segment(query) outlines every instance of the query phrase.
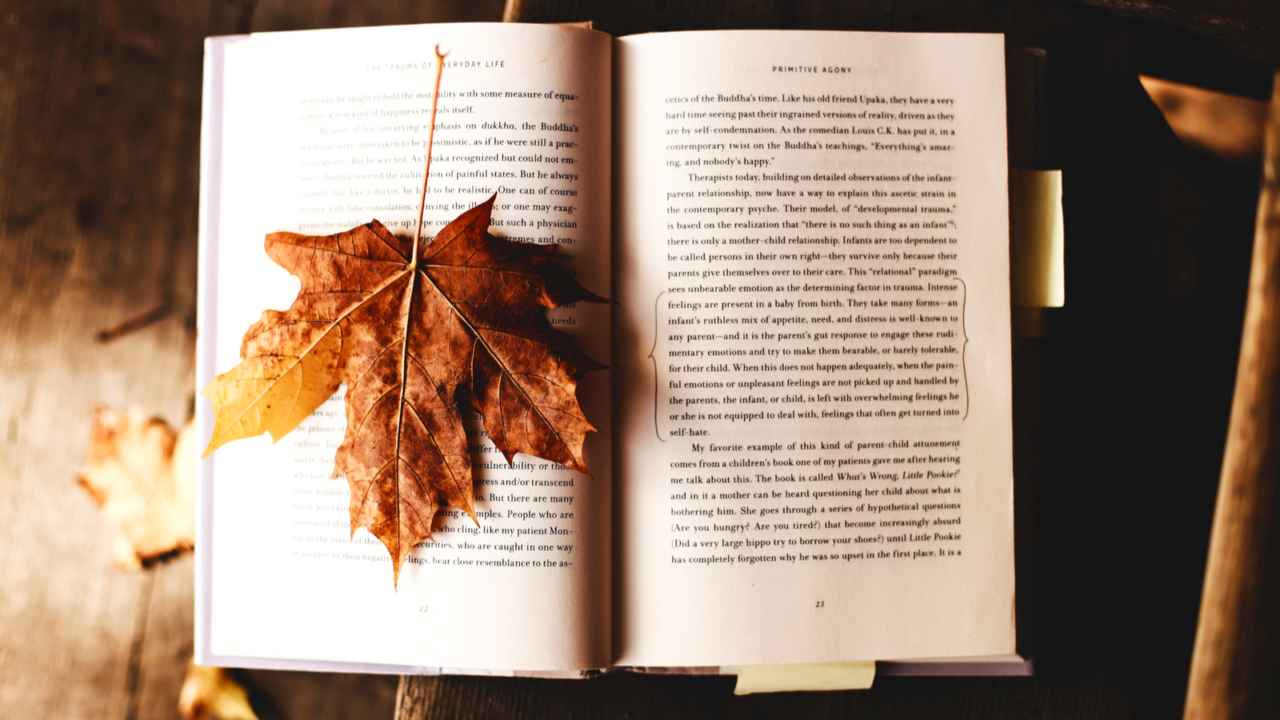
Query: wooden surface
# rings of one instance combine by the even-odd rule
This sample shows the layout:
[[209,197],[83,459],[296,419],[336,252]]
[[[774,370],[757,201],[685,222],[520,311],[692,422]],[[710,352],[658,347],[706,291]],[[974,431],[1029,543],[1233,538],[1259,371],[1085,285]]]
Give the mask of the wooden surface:
[[1280,622],[1275,613],[1280,604],[1280,76],[1278,72],[1265,132],[1263,185],[1259,205],[1244,331],[1224,462],[1218,495],[1185,716],[1189,720],[1280,717]]
[[[192,404],[202,43],[204,36],[245,31],[427,21],[499,19],[502,2],[436,3],[419,0],[262,2],[215,0],[33,0],[0,2],[0,719],[175,719],[178,693],[192,649],[193,586],[190,557],[145,573],[124,572],[112,566],[109,527],[74,478],[87,449],[92,407],[136,405],[179,425]],[[251,672],[244,674],[262,718],[390,718],[395,678]],[[106,344],[97,343],[96,332],[158,306],[170,309],[165,318]]]
[[[1047,48],[1051,60],[1051,161],[1065,171],[1070,296],[1045,342],[1046,469],[1039,498],[1036,596],[1037,677],[1030,679],[880,679],[872,691],[734,698],[731,678],[618,675],[589,681],[448,677],[421,681],[421,717],[624,717],[1105,718],[1170,717],[1181,711],[1240,334],[1256,197],[1256,172],[1212,165],[1181,149],[1133,78],[1133,69],[1182,54],[1219,68],[1189,34],[1172,33],[1144,45],[1142,24],[1067,0],[824,3],[813,0],[574,2],[524,2],[521,19],[541,22],[592,18],[617,31],[747,27],[1008,32],[1013,42]],[[93,405],[138,406],[179,424],[191,407],[201,48],[204,35],[316,27],[499,18],[502,3],[411,0],[0,0],[0,354],[0,718],[171,718],[191,642],[191,561],[186,559],[142,574],[111,567],[110,530],[73,479],[85,452]],[[244,675],[261,716],[267,718],[390,718],[395,704],[395,677],[251,672]],[[105,345],[94,333],[158,306],[170,308],[165,318]]]

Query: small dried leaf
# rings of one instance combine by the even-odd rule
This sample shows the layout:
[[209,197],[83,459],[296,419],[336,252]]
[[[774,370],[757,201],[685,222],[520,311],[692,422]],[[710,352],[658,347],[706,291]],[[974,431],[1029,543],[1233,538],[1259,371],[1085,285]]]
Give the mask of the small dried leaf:
[[123,567],[134,570],[166,554],[189,550],[195,545],[195,492],[196,448],[193,424],[188,423],[178,435],[162,420],[150,418],[136,408],[125,412],[100,407],[96,412],[88,459],[77,480],[100,505],[104,514],[118,532],[113,546],[116,562]]
[[225,669],[191,664],[179,695],[178,709],[184,720],[207,720],[214,718],[221,720],[259,720],[249,704],[246,691]]
[[488,233],[494,197],[458,217],[413,256],[414,241],[394,235],[377,221],[326,238],[279,232],[266,237],[267,255],[301,281],[301,293],[287,312],[266,311],[243,339],[240,365],[214,379],[202,394],[214,401],[215,427],[205,456],[228,442],[269,432],[276,441],[294,428],[346,382],[347,431],[335,457],[335,474],[346,474],[351,490],[351,531],[364,526],[390,550],[396,579],[414,545],[430,537],[433,517],[442,506],[461,508],[475,518],[470,452],[457,403],[458,391],[472,395],[489,435],[509,462],[519,451],[587,472],[581,449],[587,432],[594,431],[577,403],[576,386],[583,373],[604,367],[584,354],[571,339],[550,327],[544,310],[582,301],[608,303],[585,289],[553,258],[554,246],[518,243]]

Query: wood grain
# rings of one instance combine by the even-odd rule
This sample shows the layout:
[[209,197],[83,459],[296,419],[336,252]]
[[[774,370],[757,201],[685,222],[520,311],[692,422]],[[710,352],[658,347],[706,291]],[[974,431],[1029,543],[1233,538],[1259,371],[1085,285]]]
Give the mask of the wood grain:
[[1280,604],[1280,76],[1277,72],[1265,130],[1263,183],[1259,203],[1247,308],[1228,437],[1217,500],[1185,714],[1188,720],[1233,720],[1239,718],[1272,718],[1280,716],[1280,620],[1275,613]]

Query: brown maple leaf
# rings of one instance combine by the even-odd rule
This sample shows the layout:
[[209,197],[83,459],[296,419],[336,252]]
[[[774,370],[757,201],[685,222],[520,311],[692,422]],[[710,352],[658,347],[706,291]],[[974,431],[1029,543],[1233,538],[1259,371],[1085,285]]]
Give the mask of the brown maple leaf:
[[117,564],[128,569],[136,569],[168,554],[190,550],[194,544],[195,522],[195,450],[194,425],[189,423],[177,434],[163,421],[149,417],[137,408],[124,412],[99,407],[95,412],[94,426],[87,461],[77,480],[92,496],[117,531],[113,551]]
[[570,338],[551,328],[544,310],[580,301],[610,302],[586,290],[553,258],[554,246],[520,243],[498,238],[487,232],[495,196],[458,217],[413,256],[413,240],[396,236],[376,220],[338,235],[318,237],[276,232],[266,238],[267,255],[301,281],[301,293],[287,312],[267,310],[243,338],[240,365],[217,377],[202,393],[214,402],[216,424],[205,457],[228,441],[270,432],[277,442],[346,382],[347,431],[335,459],[335,474],[346,474],[351,490],[351,531],[366,526],[391,552],[397,582],[402,563],[416,543],[431,537],[432,519],[441,506],[461,508],[475,518],[470,452],[457,403],[462,390],[482,413],[487,432],[508,461],[519,451],[587,472],[581,452],[586,432],[594,431],[578,405],[575,386],[583,373],[604,367],[584,354]]

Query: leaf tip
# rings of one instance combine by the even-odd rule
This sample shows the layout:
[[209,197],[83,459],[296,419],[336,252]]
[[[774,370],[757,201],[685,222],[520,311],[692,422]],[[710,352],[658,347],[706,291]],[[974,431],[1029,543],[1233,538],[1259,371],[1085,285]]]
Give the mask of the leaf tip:
[[487,228],[491,225],[491,217],[494,206],[496,202],[497,193],[494,193],[486,200],[475,206],[474,211],[478,211],[478,216],[483,219],[483,230],[487,232]]
[[210,438],[209,442],[200,459],[207,459],[216,451],[229,442],[231,441],[225,438],[225,434],[222,438],[217,434],[215,429],[214,435]]

